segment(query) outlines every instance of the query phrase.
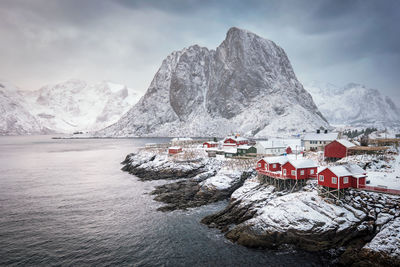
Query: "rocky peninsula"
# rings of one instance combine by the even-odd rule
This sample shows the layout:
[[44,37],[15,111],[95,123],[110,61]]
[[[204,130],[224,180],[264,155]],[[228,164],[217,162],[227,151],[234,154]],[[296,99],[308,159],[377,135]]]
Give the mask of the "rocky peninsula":
[[233,160],[226,161],[214,158],[209,158],[200,153],[190,157],[171,157],[165,154],[143,150],[136,153],[129,154],[123,162],[123,170],[135,175],[143,181],[162,179],[171,181],[156,188],[151,194],[155,196],[155,200],[165,203],[159,210],[164,211],[192,208],[226,199],[230,201],[225,209],[202,219],[202,223],[212,228],[220,229],[228,239],[241,245],[253,248],[280,249],[290,247],[320,253],[327,253],[332,256],[332,264],[362,266],[371,265],[383,265],[400,266],[400,196],[354,190],[348,190],[346,197],[339,201],[320,197],[315,180],[310,182],[299,191],[279,191],[273,186],[260,182],[249,161],[232,164]]

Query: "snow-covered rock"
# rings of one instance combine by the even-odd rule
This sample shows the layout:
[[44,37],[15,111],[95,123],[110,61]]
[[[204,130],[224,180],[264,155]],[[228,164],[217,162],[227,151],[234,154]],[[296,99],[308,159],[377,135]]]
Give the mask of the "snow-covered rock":
[[45,127],[58,132],[67,133],[71,133],[75,131],[93,131],[98,130],[114,123],[138,101],[140,96],[132,90],[123,85],[107,82],[102,82],[95,84],[89,84],[81,80],[69,80],[62,83],[51,85],[47,85],[36,91],[30,92],[25,92],[24,96],[33,115],[37,117],[41,124]]
[[270,40],[264,39],[251,32],[236,28],[231,28],[228,32],[225,40],[214,51],[197,45],[172,53],[165,59],[144,96],[136,105],[115,124],[97,133],[97,135],[116,136],[220,136],[235,132],[241,132],[249,135],[266,136],[278,133],[296,133],[306,130],[313,130],[321,126],[328,127],[328,123],[319,112],[310,95],[297,79],[287,56],[283,49]]
[[42,133],[45,131],[38,120],[30,111],[26,105],[24,105],[25,102],[23,96],[16,87],[9,83],[0,80],[0,135],[15,135],[38,134]]
[[377,89],[370,89],[360,84],[350,83],[342,88],[332,84],[314,81],[309,83],[304,84],[305,89],[310,92],[317,106],[329,123],[341,125],[347,125],[365,127],[400,127],[400,108],[387,96],[383,96]]
[[0,133],[8,135],[39,134],[54,132],[63,133],[69,133],[96,130],[103,128],[114,123],[139,100],[139,95],[132,90],[123,85],[116,84],[109,82],[103,82],[92,85],[80,80],[70,80],[63,83],[45,86],[38,90],[34,91],[22,91],[8,82],[0,81],[0,106],[1,110],[0,119]]

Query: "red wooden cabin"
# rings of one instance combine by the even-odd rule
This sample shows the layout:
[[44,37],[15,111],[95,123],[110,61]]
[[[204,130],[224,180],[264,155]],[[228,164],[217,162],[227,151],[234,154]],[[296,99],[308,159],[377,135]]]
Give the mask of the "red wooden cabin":
[[224,146],[234,146],[245,145],[249,144],[249,140],[245,138],[238,136],[229,136],[231,137],[226,137],[224,140]]
[[281,171],[281,166],[288,161],[287,157],[265,157],[257,162],[257,168],[270,171]]
[[177,154],[181,152],[182,152],[182,147],[169,147],[168,150],[168,154],[173,155],[173,154]]
[[328,167],[324,169],[318,173],[318,184],[324,186],[331,188],[339,189],[350,188],[358,188],[361,186],[366,184],[366,178],[367,176],[365,170],[356,165],[352,165],[341,165]]
[[293,153],[291,148],[289,145],[286,149],[286,154],[292,154]]
[[324,155],[325,159],[337,160],[346,157],[348,154],[348,148],[356,146],[356,145],[347,140],[343,139],[339,139],[333,141],[325,146],[324,151]]
[[282,165],[282,174],[283,176],[288,178],[297,180],[315,178],[317,174],[317,164],[311,160],[305,159],[302,159],[298,160],[291,160]]
[[203,148],[207,148],[218,147],[218,143],[213,141],[207,141],[209,142],[204,142],[203,144]]

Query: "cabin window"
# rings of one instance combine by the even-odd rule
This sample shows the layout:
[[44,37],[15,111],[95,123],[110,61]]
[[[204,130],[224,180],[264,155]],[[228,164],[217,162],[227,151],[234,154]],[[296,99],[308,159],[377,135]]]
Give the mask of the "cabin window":
[[283,175],[286,176],[287,172],[286,174],[286,169],[283,169]]
[[258,163],[258,167],[261,167],[261,163]]
[[332,184],[337,184],[337,177],[332,177]]
[[348,182],[348,177],[344,177],[343,182],[344,180],[344,184],[347,184]]
[[314,170],[312,168],[310,171],[310,174],[314,174]]
[[292,176],[295,176],[296,174],[295,170],[292,170],[291,173]]
[[319,176],[319,181],[324,182],[324,176],[322,175]]
[[276,164],[273,164],[273,168],[276,168]]
[[301,170],[300,175],[304,175],[304,170]]

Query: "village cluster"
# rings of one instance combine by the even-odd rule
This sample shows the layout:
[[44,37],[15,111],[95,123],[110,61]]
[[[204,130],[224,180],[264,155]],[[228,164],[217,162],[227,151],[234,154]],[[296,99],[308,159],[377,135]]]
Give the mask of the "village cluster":
[[[367,175],[365,170],[355,164],[335,164],[336,161],[344,158],[350,155],[365,154],[375,154],[384,153],[390,147],[381,145],[381,142],[370,142],[374,144],[370,146],[362,146],[355,141],[350,141],[342,137],[340,133],[317,130],[316,132],[303,134],[302,138],[290,139],[271,139],[267,141],[258,141],[252,140],[236,135],[229,136],[220,141],[215,140],[202,142],[202,147],[207,153],[209,157],[219,157],[240,159],[253,158],[259,158],[256,164],[255,168],[259,175],[259,178],[278,187],[284,187],[289,189],[303,186],[310,179],[317,179],[321,193],[338,198],[344,195],[345,189],[351,188],[367,190],[387,192],[391,190],[387,188],[380,188],[368,186]],[[315,151],[323,155],[323,161],[330,163],[326,166],[321,166],[313,160],[303,157],[304,154],[311,153]],[[182,146],[174,146],[168,148],[168,152],[171,156],[182,152]],[[390,142],[390,140],[386,140],[386,143]],[[394,140],[395,143],[400,140]]]

